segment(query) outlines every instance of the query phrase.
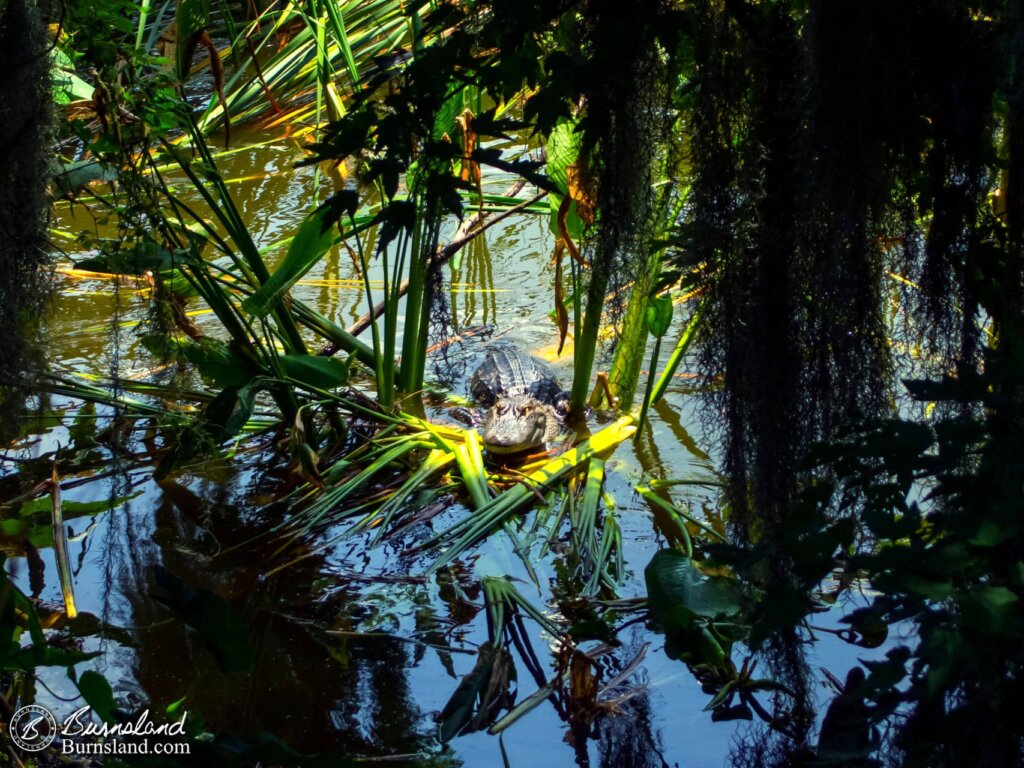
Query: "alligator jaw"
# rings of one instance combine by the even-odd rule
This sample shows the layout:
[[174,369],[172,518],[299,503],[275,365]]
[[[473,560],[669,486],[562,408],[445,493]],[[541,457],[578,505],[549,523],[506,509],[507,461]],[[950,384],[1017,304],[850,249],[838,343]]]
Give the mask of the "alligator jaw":
[[482,438],[484,445],[489,452],[496,454],[514,454],[543,447],[548,437],[549,429],[549,419],[555,418],[552,409],[530,396],[513,396],[499,399],[488,411],[482,430]]

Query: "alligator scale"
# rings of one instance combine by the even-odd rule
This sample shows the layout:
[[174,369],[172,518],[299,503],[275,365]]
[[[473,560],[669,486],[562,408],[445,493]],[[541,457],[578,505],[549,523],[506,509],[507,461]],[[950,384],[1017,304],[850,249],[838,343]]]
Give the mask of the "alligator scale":
[[504,344],[490,347],[484,360],[474,373],[470,383],[470,393],[477,402],[488,408],[482,427],[482,439],[485,447],[494,454],[511,454],[543,448],[546,443],[557,435],[561,427],[561,417],[567,398],[553,372],[545,365],[513,346]]

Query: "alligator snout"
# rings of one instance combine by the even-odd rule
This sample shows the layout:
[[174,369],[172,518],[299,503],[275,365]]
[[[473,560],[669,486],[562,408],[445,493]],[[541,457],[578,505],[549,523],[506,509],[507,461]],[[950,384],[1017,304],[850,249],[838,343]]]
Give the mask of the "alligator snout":
[[511,396],[501,398],[488,410],[482,429],[482,440],[486,448],[493,453],[502,454],[516,453],[542,447],[549,438],[550,433],[557,430],[556,416],[551,408],[530,396]]

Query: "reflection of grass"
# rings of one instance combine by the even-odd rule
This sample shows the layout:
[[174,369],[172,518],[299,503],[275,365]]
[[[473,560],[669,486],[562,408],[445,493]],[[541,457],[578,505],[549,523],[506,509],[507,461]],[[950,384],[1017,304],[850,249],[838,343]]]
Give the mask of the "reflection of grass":
[[[534,606],[505,577],[485,577],[482,581],[489,640],[479,646],[477,662],[452,694],[439,716],[438,737],[445,744],[457,735],[489,728],[490,734],[498,733],[550,697],[556,689],[562,677],[561,671],[551,683],[544,684],[544,676],[523,621],[521,613],[534,620],[559,646],[567,646],[570,642],[566,632]],[[525,698],[501,719],[497,717],[509,701],[511,684],[517,677],[512,650],[517,650],[528,670],[540,686],[534,694]]]

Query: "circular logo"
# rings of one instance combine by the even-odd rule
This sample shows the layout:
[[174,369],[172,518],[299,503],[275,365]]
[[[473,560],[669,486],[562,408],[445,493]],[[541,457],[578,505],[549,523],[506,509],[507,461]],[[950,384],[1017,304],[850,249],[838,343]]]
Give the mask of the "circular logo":
[[58,731],[57,722],[51,713],[43,707],[36,705],[28,705],[17,710],[12,717],[9,726],[9,733],[14,743],[23,750],[29,752],[36,752],[41,751],[50,745],[54,740]]

